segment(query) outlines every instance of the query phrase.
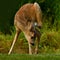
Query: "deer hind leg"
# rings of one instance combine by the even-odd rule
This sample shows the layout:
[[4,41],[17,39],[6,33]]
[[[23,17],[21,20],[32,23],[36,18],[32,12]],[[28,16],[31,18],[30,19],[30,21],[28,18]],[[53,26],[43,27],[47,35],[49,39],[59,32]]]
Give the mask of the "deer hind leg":
[[19,35],[19,34],[21,31],[16,30],[16,32],[13,42],[8,54],[11,54],[12,50],[17,39]]
[[41,35],[39,31],[36,31],[36,35],[37,39],[36,42],[35,53],[36,55],[38,52],[39,47],[40,37]]

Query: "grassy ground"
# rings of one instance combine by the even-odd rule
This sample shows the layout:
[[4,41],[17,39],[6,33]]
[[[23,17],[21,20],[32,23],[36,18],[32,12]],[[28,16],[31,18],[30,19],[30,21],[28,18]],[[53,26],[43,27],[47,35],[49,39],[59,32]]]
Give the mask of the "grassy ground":
[[[24,39],[24,35],[21,33],[17,41],[16,42],[15,46],[14,47],[11,55],[7,55],[10,48],[13,40],[14,38],[15,33],[12,33],[12,35],[10,35],[6,34],[8,35],[0,34],[0,60],[60,60],[60,29],[59,31],[55,31],[53,30],[51,31],[47,31],[43,33],[42,34],[39,47],[39,54],[37,55],[28,55],[28,44],[25,38]],[[16,53],[17,53],[17,54],[16,55]]]
[[[60,30],[58,31],[53,31],[55,30],[49,31],[50,30],[47,31],[43,33],[42,33],[39,47],[39,53],[60,53]],[[13,32],[12,35],[6,34],[8,35],[5,35],[1,33],[0,34],[0,53],[8,53],[9,50],[13,41],[15,34],[15,32]],[[21,33],[17,41],[16,42],[14,47],[12,53],[24,54],[28,53],[28,43],[26,39],[24,37],[23,33]]]
[[57,54],[44,54],[34,55],[22,54],[13,54],[9,55],[5,54],[0,54],[0,60],[60,60],[60,53],[59,55]]

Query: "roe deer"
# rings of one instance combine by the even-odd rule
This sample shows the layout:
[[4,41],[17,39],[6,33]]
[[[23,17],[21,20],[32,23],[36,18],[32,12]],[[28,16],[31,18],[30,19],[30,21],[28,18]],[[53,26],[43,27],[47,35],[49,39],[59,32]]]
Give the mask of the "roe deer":
[[[33,3],[28,3],[24,5],[17,11],[17,13],[15,14],[14,23],[16,29],[16,33],[11,47],[10,50],[8,54],[10,54],[12,51],[14,45],[18,37],[19,33],[21,33],[21,30],[24,34],[28,42],[29,45],[29,54],[32,54],[32,47],[31,46],[34,45],[34,41],[37,36],[37,40],[36,40],[36,48],[35,48],[35,53],[37,53],[38,52],[38,45],[39,45],[39,41],[40,41],[40,32],[37,29],[35,29],[35,26],[37,26],[39,28],[42,26],[42,13],[39,4],[35,2],[34,4]],[[35,23],[35,22],[37,22]],[[37,24],[36,24],[37,23]]]

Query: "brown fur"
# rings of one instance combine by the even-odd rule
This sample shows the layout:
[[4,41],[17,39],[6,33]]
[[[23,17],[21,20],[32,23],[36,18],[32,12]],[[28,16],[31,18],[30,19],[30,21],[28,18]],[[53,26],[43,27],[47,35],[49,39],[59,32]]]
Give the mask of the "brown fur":
[[[36,52],[34,53],[37,53],[39,41],[40,40],[40,32],[37,31],[37,29],[36,31],[34,27],[32,28],[33,25],[36,21],[39,27],[40,26],[41,28],[42,24],[42,21],[41,23],[42,17],[41,10],[38,4],[39,3],[33,3],[35,4],[29,3],[24,5],[17,11],[17,12],[14,19],[14,23],[16,30],[16,34],[12,45],[10,50],[8,54],[10,54],[14,45],[16,40],[17,40],[18,36],[21,31],[23,32],[28,42],[29,46],[29,54],[32,54],[31,44],[35,43],[34,42],[34,39],[33,38],[35,35],[36,32],[36,37],[38,38],[37,42],[38,41],[36,44],[37,44],[36,47]],[[33,29],[33,31],[30,30]],[[35,32],[34,33],[34,31],[35,31]],[[32,37],[32,38],[31,39],[31,37]]]

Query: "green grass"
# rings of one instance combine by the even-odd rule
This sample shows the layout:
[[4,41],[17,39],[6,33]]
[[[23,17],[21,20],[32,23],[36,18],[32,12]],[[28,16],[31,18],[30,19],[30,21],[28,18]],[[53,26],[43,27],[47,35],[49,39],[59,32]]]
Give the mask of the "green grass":
[[[50,30],[46,30],[46,31],[42,33],[39,46],[39,53],[60,53],[60,30],[58,31]],[[12,32],[12,35],[6,34],[8,35],[0,34],[0,53],[8,53],[9,50],[14,39],[15,33],[16,32]],[[23,33],[22,32],[19,36],[18,40],[17,40],[13,49],[12,53],[19,53],[17,54],[21,53],[20,54],[28,53],[28,43],[26,39],[25,38]]]
[[[15,33],[12,33],[12,35],[8,35],[0,34],[0,60],[60,60],[60,30],[58,31],[51,30],[53,31],[48,30],[48,31],[43,32],[41,38],[39,48],[39,54],[37,55],[28,55],[28,44],[25,39],[24,35],[21,33],[17,41],[16,42],[11,55],[8,55],[8,52],[11,46],[12,42],[14,38]],[[13,53],[17,53],[18,54],[13,54]],[[5,53],[5,54],[4,55],[4,53]]]
[[22,54],[13,54],[9,55],[5,54],[0,54],[0,60],[60,60],[60,54],[42,54],[34,55]]

